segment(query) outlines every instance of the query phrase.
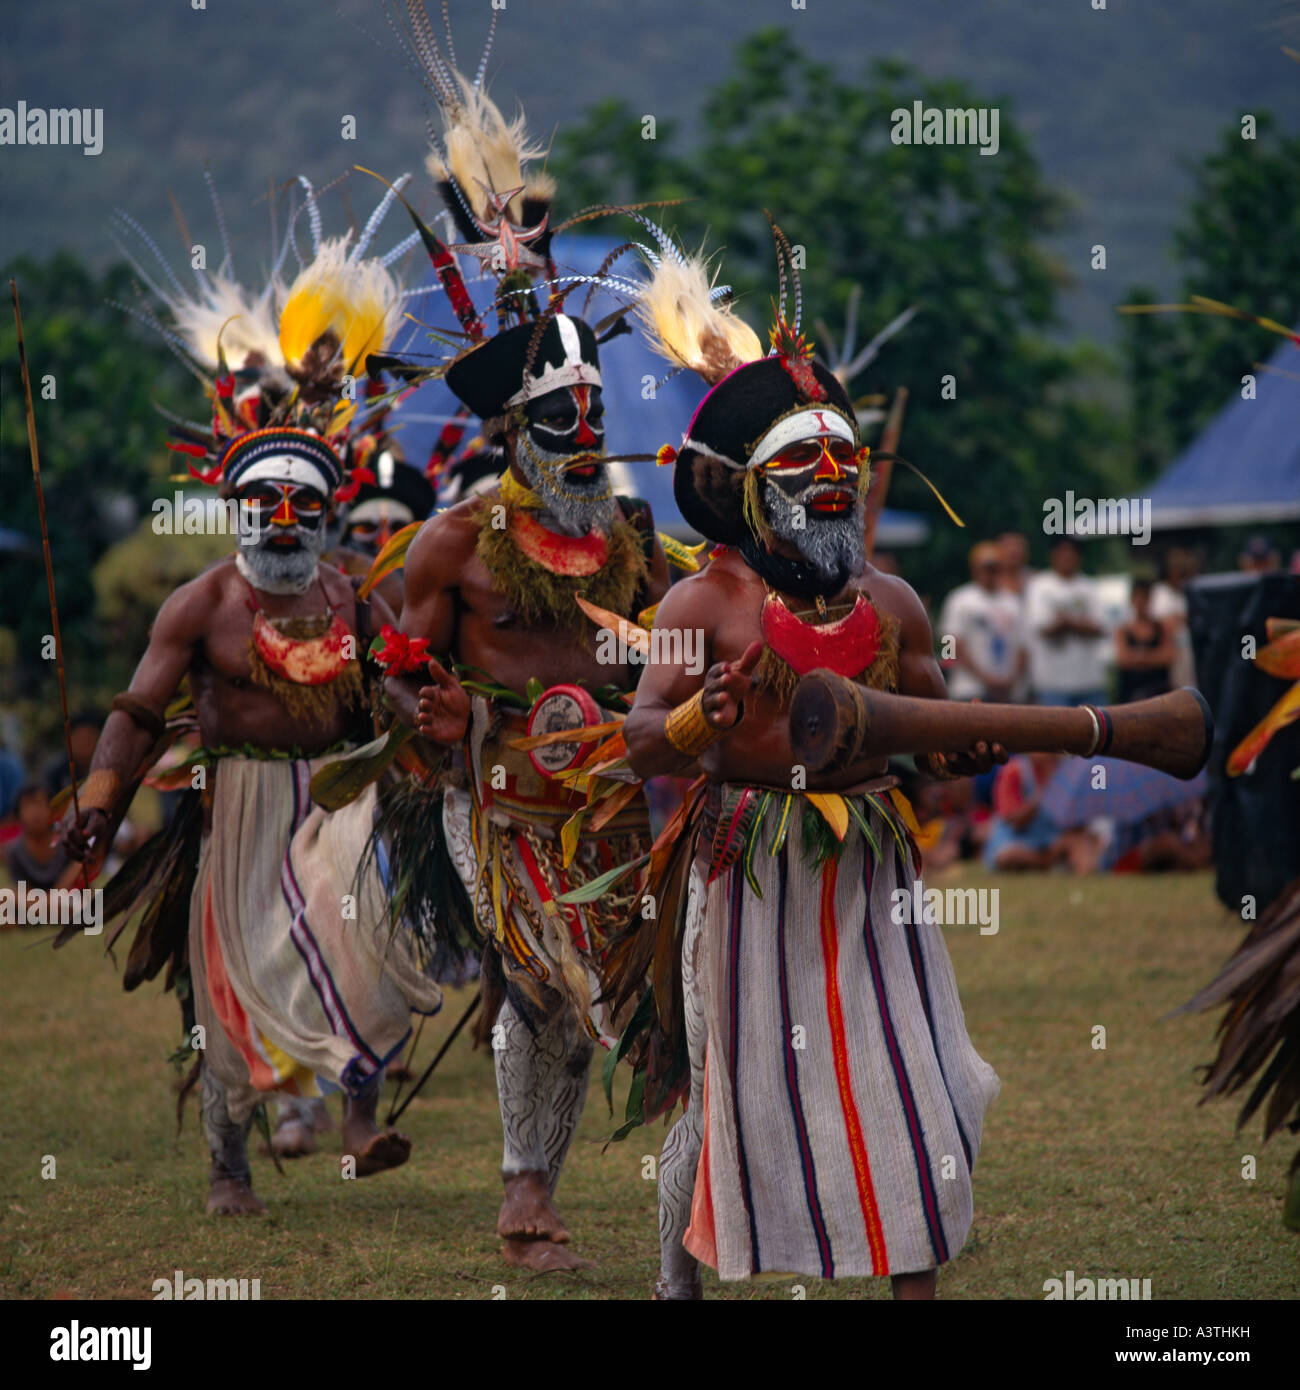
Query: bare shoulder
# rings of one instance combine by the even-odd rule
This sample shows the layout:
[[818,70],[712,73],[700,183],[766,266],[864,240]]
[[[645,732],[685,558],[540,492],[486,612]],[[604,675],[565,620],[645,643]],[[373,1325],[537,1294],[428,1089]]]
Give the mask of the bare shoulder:
[[423,524],[411,544],[406,557],[406,569],[422,573],[458,571],[474,552],[481,524],[482,508],[491,506],[498,495],[494,492],[467,499],[433,516]]
[[742,580],[715,561],[698,572],[682,578],[674,583],[660,603],[656,615],[656,624],[662,626],[672,622],[690,621],[696,625],[709,627],[720,617],[728,603],[734,602],[743,589]]
[[234,594],[235,586],[245,584],[236,570],[233,553],[203,571],[193,579],[179,586],[163,603],[155,619],[153,630],[154,637],[174,641],[195,641],[207,632],[216,613]]
[[911,585],[900,576],[881,572],[868,564],[857,585],[866,591],[877,605],[889,611],[904,624],[917,621],[928,623],[928,616],[923,603]]

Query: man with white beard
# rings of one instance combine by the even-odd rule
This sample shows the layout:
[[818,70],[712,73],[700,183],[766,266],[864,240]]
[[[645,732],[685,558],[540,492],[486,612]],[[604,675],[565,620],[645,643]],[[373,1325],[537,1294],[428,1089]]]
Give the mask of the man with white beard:
[[208,466],[190,471],[237,501],[241,528],[235,552],[176,590],[162,605],[129,688],[115,698],[79,798],[80,816],[65,823],[63,842],[73,856],[98,864],[144,772],[169,744],[169,708],[187,681],[202,745],[182,809],[105,888],[105,915],[141,922],[123,976],[129,990],[168,965],[167,986],[191,977],[201,1070],[201,1109],[212,1160],[207,1210],[224,1216],[265,1211],[251,1186],[246,1140],[253,1113],[265,1095],[316,1096],[319,1076],[345,1090],[343,1145],[359,1177],[402,1163],[410,1144],[374,1122],[384,1067],[409,1035],[409,1007],[434,1010],[442,997],[401,939],[391,944],[355,930],[332,874],[350,879],[355,865],[332,863],[329,853],[291,853],[292,838],[312,811],[308,785],[327,755],[373,737],[363,662],[372,635],[394,618],[380,597],[361,603],[349,579],[322,559],[327,505],[357,491],[342,461],[356,417],[344,388],[394,330],[399,308],[399,288],[379,263],[352,255],[345,239],[318,243],[316,256],[281,295],[251,296],[221,273],[202,281],[194,297],[169,299],[173,342],[209,381],[211,433],[188,432],[180,450]]
[[[788,711],[799,677],[821,667],[869,687],[945,699],[926,613],[910,586],[867,563],[862,520],[868,460],[848,394],[783,314],[785,291],[767,356],[755,332],[713,298],[704,263],[663,248],[639,307],[653,347],[710,384],[679,445],[659,450],[674,466],[674,492],[685,519],[717,547],[708,568],[676,585],[658,607],[654,628],[701,631],[707,671],[668,662],[648,667],[623,730],[631,766],[643,778],[702,770],[706,782],[657,847],[645,892],[657,911],[617,942],[606,995],[639,1022],[625,1037],[645,1103],[629,1122],[668,1113],[689,1087],[689,1103],[667,1137],[659,1164],[660,1299],[700,1298],[702,1262],[730,1280],[763,1274],[890,1277],[896,1298],[933,1297],[936,1267],[959,1252],[972,1218],[970,1173],[997,1078],[968,1039],[942,934],[933,923],[892,921],[891,893],[920,879],[913,817],[883,757],[810,775],[792,755]],[[986,768],[1005,751],[984,746],[930,761],[940,775]],[[792,255],[778,230],[777,241],[799,297]]]

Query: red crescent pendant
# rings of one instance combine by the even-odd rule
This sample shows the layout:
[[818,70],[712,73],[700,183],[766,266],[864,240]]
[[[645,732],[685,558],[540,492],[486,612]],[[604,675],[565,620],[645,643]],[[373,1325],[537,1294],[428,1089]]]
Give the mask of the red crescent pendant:
[[552,532],[524,511],[519,509],[512,519],[512,533],[520,549],[526,556],[553,573],[575,576],[590,576],[604,567],[608,557],[608,546],[605,537],[598,532],[590,532],[581,537],[569,537]]
[[329,683],[340,676],[349,662],[343,654],[344,640],[352,635],[347,625],[339,615],[335,614],[330,628],[320,637],[312,639],[291,639],[280,633],[262,612],[258,611],[254,616],[253,637],[256,649],[268,667],[279,676],[295,684],[313,686]]
[[821,667],[846,677],[856,677],[871,665],[879,651],[881,636],[879,618],[873,605],[860,593],[851,611],[836,621],[820,625],[803,622],[776,595],[768,594],[761,611],[760,624],[765,643],[801,677]]

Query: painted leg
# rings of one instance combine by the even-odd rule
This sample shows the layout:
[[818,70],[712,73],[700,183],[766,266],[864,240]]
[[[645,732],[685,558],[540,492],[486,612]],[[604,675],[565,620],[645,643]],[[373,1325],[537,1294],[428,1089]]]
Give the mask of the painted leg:
[[[570,1026],[567,1011],[560,1006],[535,1036],[507,1000],[501,1009],[492,1041],[504,1138],[502,1173],[506,1193],[498,1218],[498,1232],[504,1240],[503,1255],[509,1264],[539,1270],[581,1268],[586,1262],[564,1248],[571,1236],[552,1204],[551,1160],[546,1146],[549,1137],[560,1163],[577,1121],[572,1098],[568,1102],[573,1124],[557,1123],[554,1111],[556,1098],[574,1091],[573,1078],[565,1078],[570,1054]],[[586,1073],[575,1111],[580,1114]]]
[[410,1139],[391,1128],[381,1130],[376,1121],[377,1108],[385,1073],[381,1070],[356,1094],[345,1094],[342,1132],[343,1154],[354,1156],[356,1163],[356,1177],[362,1177],[400,1166],[409,1158],[411,1147]]
[[658,1189],[661,1273],[653,1294],[656,1301],[697,1300],[703,1298],[700,1264],[681,1244],[690,1221],[696,1175],[702,1144],[704,1071],[707,1051],[707,1027],[697,987],[698,948],[703,917],[703,901],[692,892],[682,956],[684,1007],[691,1072],[691,1087],[688,1107],[669,1132],[660,1156]]
[[265,1213],[266,1207],[252,1192],[247,1150],[247,1137],[251,1124],[251,1116],[241,1124],[234,1123],[228,1112],[225,1089],[206,1064],[201,1075],[201,1111],[204,1129],[211,1153],[210,1187],[206,1210],[211,1214],[233,1215]]

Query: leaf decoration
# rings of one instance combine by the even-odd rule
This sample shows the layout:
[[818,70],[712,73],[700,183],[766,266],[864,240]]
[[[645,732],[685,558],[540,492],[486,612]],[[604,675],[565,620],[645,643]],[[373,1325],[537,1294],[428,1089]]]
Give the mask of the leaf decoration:
[[395,533],[380,550],[364,580],[357,590],[357,597],[363,600],[369,597],[375,586],[389,575],[404,566],[406,552],[424,522],[413,522]]

